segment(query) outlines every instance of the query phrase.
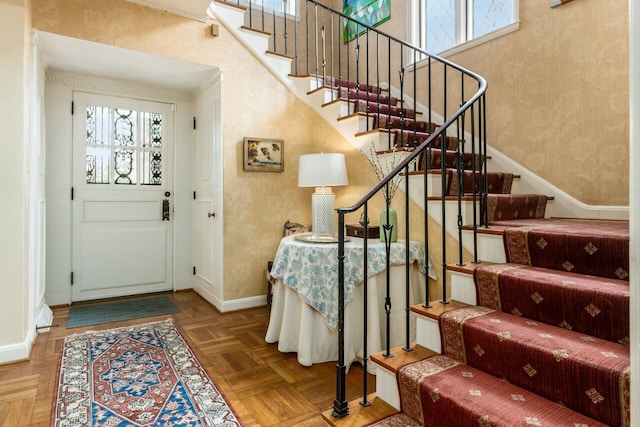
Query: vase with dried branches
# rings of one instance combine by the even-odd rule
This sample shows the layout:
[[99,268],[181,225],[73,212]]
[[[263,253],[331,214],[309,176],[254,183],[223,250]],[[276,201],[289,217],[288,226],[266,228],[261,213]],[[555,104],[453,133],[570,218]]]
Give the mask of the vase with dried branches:
[[[402,179],[401,175],[397,175],[389,181],[387,185],[382,188],[382,192],[385,202],[385,207],[380,214],[380,240],[384,242],[396,242],[398,233],[397,218],[397,212],[391,207],[391,203]],[[374,142],[370,144],[369,153],[360,150],[367,158],[372,166],[379,181],[385,178],[405,157],[406,153],[397,151],[395,145],[392,151],[384,153],[383,161],[375,148]]]

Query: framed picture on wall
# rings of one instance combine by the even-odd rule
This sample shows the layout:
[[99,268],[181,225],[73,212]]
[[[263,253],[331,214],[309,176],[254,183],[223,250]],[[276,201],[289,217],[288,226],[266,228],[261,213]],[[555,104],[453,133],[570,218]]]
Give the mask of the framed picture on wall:
[[[390,19],[390,0],[343,0],[343,13],[350,18],[369,26],[377,26]],[[366,28],[359,26],[355,21],[348,21],[343,28],[343,40],[345,44],[365,32]]]
[[243,150],[244,154],[244,165],[243,170],[248,171],[277,172],[284,172],[284,141],[277,139],[270,139],[249,137],[245,137]]

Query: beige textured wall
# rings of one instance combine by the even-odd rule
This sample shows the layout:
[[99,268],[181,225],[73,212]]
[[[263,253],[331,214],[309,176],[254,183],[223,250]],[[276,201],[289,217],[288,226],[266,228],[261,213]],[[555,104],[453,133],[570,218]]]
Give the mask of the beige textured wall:
[[0,269],[2,276],[0,283],[0,291],[4,296],[0,302],[0,321],[3,325],[0,331],[0,346],[3,350],[2,358],[19,353],[24,347],[28,332],[28,252],[28,231],[26,223],[26,209],[28,205],[25,190],[28,186],[28,173],[24,168],[25,153],[29,144],[29,124],[28,109],[25,105],[25,97],[29,79],[29,70],[25,60],[25,50],[29,46],[28,25],[28,13],[24,5],[14,2],[0,1],[0,71],[0,92],[2,96],[0,107],[0,178],[3,184],[0,190],[0,198],[2,205],[0,212],[0,233],[2,240],[0,247]]
[[[627,1],[605,2],[597,0],[582,0],[551,9],[543,0],[520,0],[520,30],[446,58],[483,76],[490,83],[487,98],[488,115],[487,132],[490,145],[582,202],[592,205],[628,205],[629,130],[628,111],[628,39],[629,17]],[[401,39],[408,38],[408,1],[393,1],[391,20],[377,28]],[[340,2],[334,0],[333,7],[340,8]],[[426,74],[426,69],[420,68],[418,74]]]
[[629,127],[628,2],[603,2],[596,0],[582,0],[551,9],[546,1],[526,0],[520,2],[521,27],[519,31],[450,58],[464,66],[472,67],[489,81],[488,111],[488,134],[491,145],[584,203],[595,205],[628,205]]
[[[298,156],[305,153],[337,151],[347,152],[347,164],[350,183],[348,187],[334,189],[338,205],[350,204],[372,184],[373,176],[365,160],[332,128],[286,88],[221,25],[218,38],[209,37],[206,24],[120,0],[99,1],[93,0],[36,0],[33,5],[33,26],[40,30],[219,67],[225,69],[223,94],[224,188],[224,267],[224,299],[229,300],[264,295],[266,291],[266,263],[273,258],[283,231],[283,224],[287,219],[310,224],[310,200],[313,189],[297,188]],[[242,144],[244,136],[284,139],[285,143],[285,173],[243,172]]]

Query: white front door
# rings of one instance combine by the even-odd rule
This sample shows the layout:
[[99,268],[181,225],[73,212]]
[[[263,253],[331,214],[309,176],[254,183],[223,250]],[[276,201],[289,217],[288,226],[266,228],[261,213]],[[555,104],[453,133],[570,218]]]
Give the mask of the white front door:
[[73,140],[73,254],[72,301],[78,301],[169,290],[173,289],[173,229],[172,225],[173,197],[173,104],[168,104],[80,92],[74,92]]

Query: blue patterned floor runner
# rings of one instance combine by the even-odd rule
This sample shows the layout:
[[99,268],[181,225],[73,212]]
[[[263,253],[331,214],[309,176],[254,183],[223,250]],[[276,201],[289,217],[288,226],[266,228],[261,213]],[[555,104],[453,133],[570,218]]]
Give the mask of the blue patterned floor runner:
[[75,306],[72,305],[70,309],[66,327],[71,328],[119,321],[154,316],[178,312],[180,311],[167,296],[155,297],[95,304]]

